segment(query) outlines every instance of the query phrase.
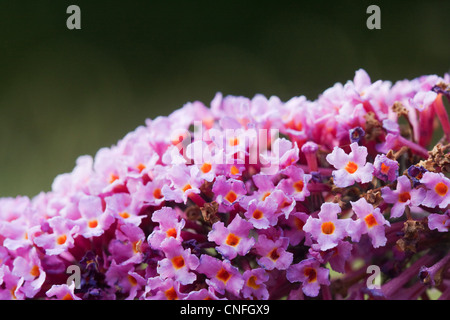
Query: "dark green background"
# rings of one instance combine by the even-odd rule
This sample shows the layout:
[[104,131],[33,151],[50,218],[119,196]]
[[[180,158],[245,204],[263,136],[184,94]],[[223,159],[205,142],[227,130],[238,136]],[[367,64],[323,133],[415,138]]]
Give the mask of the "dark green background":
[[[55,176],[60,173],[71,171],[78,156],[84,154],[94,155],[98,148],[114,144],[128,132],[143,124],[145,119],[168,114],[189,101],[200,100],[208,104],[217,92],[251,97],[257,93],[280,96],[284,100],[303,94],[312,100],[321,92],[335,83],[350,80],[358,68],[365,68],[373,80],[382,79],[394,81],[434,73],[441,75],[450,70],[449,1],[177,1],[96,1],[92,0],[54,1],[31,1],[1,0],[0,9],[0,196],[35,195],[41,190],[48,191]],[[69,31],[66,27],[66,9],[71,3],[81,7],[82,30]],[[372,3],[381,7],[381,30],[367,30],[366,25],[366,9]]]

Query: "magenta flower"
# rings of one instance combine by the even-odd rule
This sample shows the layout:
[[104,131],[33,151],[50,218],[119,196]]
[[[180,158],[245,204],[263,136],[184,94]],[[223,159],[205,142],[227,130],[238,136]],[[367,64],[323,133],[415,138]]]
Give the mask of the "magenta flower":
[[425,198],[422,203],[422,205],[432,208],[438,206],[441,208],[446,208],[450,203],[450,191],[449,193],[450,185],[450,180],[441,173],[425,172],[420,182],[423,183],[427,188],[427,190]]
[[365,162],[368,154],[366,147],[360,146],[356,143],[350,144],[351,151],[348,155],[340,147],[335,147],[331,153],[325,159],[338,170],[334,171],[333,172],[334,183],[339,187],[343,188],[351,185],[355,182],[363,183],[367,183],[371,181],[373,177],[373,165]]
[[245,216],[251,224],[252,223],[254,228],[259,229],[265,229],[269,227],[277,224],[279,214],[277,213],[278,205],[276,202],[270,201],[264,201],[260,202],[254,198],[250,203],[246,212]]
[[432,230],[436,230],[440,232],[448,232],[450,227],[450,212],[449,210],[444,214],[430,214],[428,217],[428,227]]
[[357,217],[356,224],[353,225],[351,232],[352,241],[358,242],[362,234],[368,234],[372,241],[373,248],[377,248],[385,245],[387,240],[385,234],[385,229],[384,225],[390,226],[390,224],[383,216],[379,208],[375,208],[370,204],[363,198],[362,198],[355,202],[350,202],[353,210]]
[[289,178],[281,180],[279,184],[277,185],[277,189],[284,191],[287,194],[293,197],[297,201],[303,201],[306,197],[310,195],[308,188],[308,183],[311,178],[311,174],[305,174],[301,168],[292,165],[287,168],[282,172]]
[[166,279],[162,279],[161,277],[153,277],[148,279],[146,284],[144,293],[141,298],[147,300],[181,300],[186,298],[187,294],[180,292],[180,283],[170,278]]
[[263,234],[258,235],[258,241],[254,246],[256,253],[261,256],[257,260],[258,264],[262,267],[267,270],[279,269],[280,270],[286,270],[291,264],[293,260],[293,254],[286,251],[289,244],[289,238],[281,237],[274,241],[268,238]]
[[226,180],[224,176],[219,176],[216,180],[213,186],[212,191],[216,196],[216,200],[223,208],[225,210],[231,206],[239,202],[239,201],[247,192],[247,191],[243,182],[239,180],[231,179]]
[[214,290],[222,294],[226,291],[238,297],[239,292],[242,288],[244,284],[244,280],[241,275],[238,269],[230,264],[227,260],[223,261],[207,255],[202,255],[200,258],[200,264],[197,271],[207,276],[206,283],[214,288]]
[[173,238],[170,238],[162,244],[161,249],[165,252],[166,258],[158,262],[157,270],[162,278],[172,278],[184,285],[192,283],[196,280],[196,275],[191,271],[196,269],[199,264],[199,259],[194,255],[192,255],[190,249],[184,249],[177,240]]
[[407,176],[402,175],[397,180],[397,187],[395,191],[391,190],[389,187],[385,187],[381,188],[383,200],[387,203],[394,204],[391,210],[391,218],[397,218],[402,216],[404,212],[406,206],[417,206],[423,203],[426,193],[424,189],[412,189],[411,183]]
[[103,210],[102,206],[102,202],[101,198],[92,196],[84,196],[79,200],[78,208],[80,212],[81,218],[78,220],[76,222],[79,227],[79,234],[86,238],[97,237],[103,234],[111,225],[115,220],[113,216],[108,212]]
[[74,292],[75,288],[75,283],[73,282],[69,287],[67,284],[57,285],[53,285],[46,293],[47,297],[51,298],[52,297],[56,297],[56,299],[61,300],[80,300],[82,299],[77,296],[76,296]]
[[318,261],[313,258],[303,260],[296,264],[291,265],[287,272],[286,278],[291,282],[302,282],[302,289],[305,295],[312,297],[316,297],[319,293],[320,287],[322,285],[329,285],[329,270],[321,267]]
[[394,182],[397,179],[399,166],[398,162],[394,160],[387,158],[385,154],[380,154],[375,157],[374,164],[374,175],[378,178],[384,181]]
[[243,256],[246,255],[255,243],[254,238],[249,238],[249,233],[253,226],[251,223],[243,219],[238,214],[226,228],[223,222],[215,222],[212,229],[208,234],[208,240],[214,242],[219,246],[215,249],[228,259],[234,259],[238,254]]
[[253,269],[245,271],[243,274],[244,286],[242,289],[242,296],[247,299],[258,300],[267,300],[269,297],[269,293],[267,288],[265,284],[268,280],[269,276],[264,269],[258,268]]
[[348,234],[349,227],[352,227],[353,220],[349,219],[339,219],[338,216],[341,212],[339,205],[335,203],[323,203],[317,219],[310,216],[303,227],[303,231],[310,234],[314,240],[316,240],[319,246],[320,250],[328,250],[338,245],[339,241],[345,238]]
[[51,233],[44,233],[34,238],[34,243],[39,247],[43,248],[48,255],[57,255],[62,253],[68,249],[74,246],[74,236],[77,232],[80,227],[70,220],[67,220],[60,216],[55,217],[48,220],[50,228],[54,231]]
[[179,219],[177,212],[173,209],[166,207],[154,212],[152,216],[152,221],[159,223],[159,225],[148,237],[148,241],[151,246],[155,249],[159,249],[163,242],[172,237],[176,239],[181,242],[182,240],[181,235],[181,231],[185,224],[185,220]]

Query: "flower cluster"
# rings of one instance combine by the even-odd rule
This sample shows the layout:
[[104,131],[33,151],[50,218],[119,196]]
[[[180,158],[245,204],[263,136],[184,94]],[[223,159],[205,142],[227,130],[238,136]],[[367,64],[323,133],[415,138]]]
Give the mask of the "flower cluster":
[[[149,120],[111,147],[100,149],[95,156],[80,156],[72,172],[56,176],[51,190],[32,197],[0,198],[0,299],[306,299],[315,297],[323,299],[408,299],[427,298],[431,287],[441,293],[441,299],[450,298],[450,257],[449,253],[450,203],[450,122],[443,100],[450,98],[450,76],[431,75],[397,82],[371,81],[365,70],[358,70],[353,80],[328,88],[313,102],[300,95],[285,102],[276,97],[257,95],[253,98],[216,95],[209,108],[200,102],[188,103],[168,116]],[[381,286],[367,286],[367,270],[370,265],[380,266],[382,274]],[[79,283],[67,281],[70,267],[79,269]]]

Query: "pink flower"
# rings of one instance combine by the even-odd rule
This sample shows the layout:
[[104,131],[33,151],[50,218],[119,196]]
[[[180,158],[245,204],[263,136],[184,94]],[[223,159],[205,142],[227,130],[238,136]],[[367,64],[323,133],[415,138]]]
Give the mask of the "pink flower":
[[331,153],[325,159],[338,170],[334,171],[333,172],[334,183],[341,188],[347,187],[351,185],[355,182],[363,183],[367,183],[371,181],[373,177],[372,173],[373,171],[373,165],[366,162],[368,152],[366,147],[360,146],[356,143],[350,144],[351,152],[347,155],[340,147],[335,147]]
[[267,288],[265,284],[268,280],[269,276],[264,269],[260,268],[256,268],[254,269],[245,271],[243,274],[244,286],[241,291],[243,297],[247,299],[258,300],[267,300],[269,297],[269,293]]
[[172,278],[184,285],[193,283],[197,277],[192,271],[198,267],[199,263],[199,259],[194,255],[192,255],[190,249],[186,249],[184,250],[180,243],[174,238],[170,238],[162,244],[161,249],[165,252],[166,258],[158,262],[157,271],[163,279]]
[[428,217],[428,227],[432,230],[436,230],[440,232],[448,232],[450,227],[450,210],[446,210],[448,211],[444,214],[430,214]]
[[57,285],[53,285],[46,293],[47,296],[51,298],[52,297],[56,297],[56,299],[61,300],[80,300],[82,299],[77,296],[76,296],[74,292],[75,288],[75,284],[73,281],[72,283],[69,287],[67,284]]
[[279,269],[280,270],[285,270],[289,267],[293,260],[293,255],[291,252],[287,252],[286,250],[289,244],[289,239],[285,237],[280,237],[274,241],[268,238],[263,234],[258,235],[258,241],[255,245],[255,249],[256,253],[261,256],[257,260],[258,264],[262,267],[267,270]]
[[398,173],[399,165],[397,161],[387,158],[385,154],[380,154],[375,157],[374,164],[374,175],[378,178],[384,181],[388,181],[391,182],[395,181],[398,175]]
[[254,238],[249,238],[249,232],[253,227],[251,223],[243,219],[238,215],[236,215],[229,225],[225,227],[224,223],[219,221],[213,224],[212,230],[208,234],[208,240],[214,242],[219,246],[215,249],[228,259],[234,259],[238,254],[243,256],[246,255],[255,243]]
[[239,271],[236,267],[232,266],[230,262],[226,260],[224,261],[215,258],[205,254],[200,257],[200,264],[197,271],[206,275],[209,279],[206,279],[206,283],[214,288],[218,293],[224,294],[226,290],[237,297],[244,284],[244,280],[241,275]]
[[388,203],[394,204],[391,210],[391,218],[397,218],[402,216],[404,212],[406,206],[416,206],[421,205],[424,199],[426,191],[423,189],[412,189],[411,182],[407,176],[401,175],[397,180],[397,186],[395,192],[388,187],[384,187],[381,189],[382,193],[382,197],[385,202]]
[[287,169],[283,170],[283,174],[289,178],[281,180],[277,186],[277,189],[281,190],[291,197],[297,201],[303,201],[306,197],[310,195],[308,188],[308,183],[311,178],[311,174],[305,174],[302,169],[294,165],[287,167]]
[[354,221],[350,219],[339,219],[337,215],[342,212],[338,203],[323,203],[317,219],[310,216],[303,227],[304,232],[311,234],[312,238],[316,240],[321,250],[328,250],[338,245],[339,241],[345,238],[348,234],[348,229]]
[[212,189],[212,190],[216,197],[216,201],[220,204],[223,209],[225,210],[231,206],[239,202],[239,201],[247,192],[247,191],[243,182],[239,180],[231,179],[227,179],[222,176],[217,177]]
[[276,202],[272,201],[266,201],[260,202],[254,198],[250,203],[246,212],[245,216],[251,224],[252,223],[254,228],[259,229],[264,229],[277,224],[279,214],[275,212],[277,212],[278,206]]
[[86,195],[81,197],[78,204],[78,208],[80,212],[81,218],[75,222],[79,227],[78,235],[79,234],[86,238],[97,237],[103,234],[111,225],[115,220],[113,216],[108,212],[104,211],[102,207],[102,202],[101,198],[94,196],[88,196]]
[[302,261],[296,264],[291,265],[287,271],[286,278],[291,282],[302,282],[302,289],[305,295],[312,297],[316,297],[318,295],[321,285],[330,285],[329,276],[329,270],[321,267],[318,261],[313,258],[302,260]]
[[178,214],[174,209],[167,207],[163,207],[163,208],[154,212],[152,216],[152,221],[159,223],[159,226],[154,229],[152,233],[148,237],[148,241],[154,249],[159,249],[162,244],[166,240],[171,237],[181,242],[182,240],[181,235],[181,231],[185,224],[185,220],[179,218]]
[[450,180],[441,173],[426,172],[420,181],[422,183],[427,187],[427,192],[425,198],[422,203],[422,205],[432,208],[438,206],[441,208],[446,208],[450,203]]
[[387,240],[385,234],[385,225],[390,226],[390,224],[383,216],[379,208],[375,208],[363,198],[362,198],[355,202],[351,202],[352,208],[358,219],[356,221],[352,228],[351,233],[352,241],[358,242],[362,234],[368,234],[372,241],[373,248],[377,248],[385,245]]

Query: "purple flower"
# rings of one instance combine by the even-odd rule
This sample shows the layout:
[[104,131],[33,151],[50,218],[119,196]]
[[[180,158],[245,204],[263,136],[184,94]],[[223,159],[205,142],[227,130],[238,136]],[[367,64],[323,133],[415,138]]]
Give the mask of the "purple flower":
[[232,266],[229,261],[223,261],[210,256],[205,254],[200,257],[200,264],[197,271],[206,275],[209,279],[206,279],[206,283],[214,288],[214,290],[222,294],[223,294],[227,291],[236,296],[239,296],[240,291],[244,285],[244,280],[241,275],[239,271],[236,267]]
[[375,157],[374,164],[374,175],[378,178],[384,181],[387,181],[392,182],[396,180],[398,175],[399,165],[397,161],[390,159],[383,154],[380,154]]
[[278,206],[277,202],[271,201],[266,201],[260,202],[254,198],[250,203],[246,212],[245,215],[249,222],[253,224],[254,228],[259,229],[264,229],[277,224],[279,214],[276,213]]
[[67,284],[57,285],[56,284],[51,287],[46,293],[47,297],[51,297],[50,298],[55,296],[57,300],[80,300],[82,299],[77,296],[76,296],[74,292],[75,288],[75,283],[73,282],[69,287]]
[[152,221],[159,223],[159,227],[156,227],[148,237],[148,241],[154,249],[159,249],[163,242],[167,239],[171,237],[175,238],[179,241],[182,241],[181,235],[181,231],[185,224],[185,220],[181,219],[180,221],[177,213],[174,209],[167,207],[163,207],[163,208],[154,212],[152,216]]
[[138,297],[142,294],[143,288],[146,284],[146,280],[142,276],[135,272],[133,264],[117,264],[113,259],[112,262],[105,274],[107,284],[112,287],[118,288],[120,292],[126,295],[126,300],[131,300]]
[[75,222],[79,225],[79,229],[78,233],[86,238],[97,237],[103,234],[111,225],[115,221],[114,217],[107,212],[102,210],[102,202],[101,198],[93,196],[86,196],[81,197],[78,206],[80,212],[81,218]]
[[239,201],[247,192],[247,191],[243,182],[239,180],[231,179],[227,179],[222,176],[217,177],[212,189],[212,190],[216,197],[216,201],[226,210],[231,206],[239,202]]
[[276,269],[281,270],[285,270],[289,267],[293,260],[293,255],[291,252],[287,252],[286,250],[289,244],[289,239],[285,237],[280,237],[275,240],[269,239],[265,234],[260,234],[258,237],[258,241],[255,245],[255,249],[256,253],[261,256],[257,260],[258,264],[262,267],[267,270],[271,270]]
[[258,268],[245,271],[243,275],[244,282],[244,286],[241,291],[242,296],[247,299],[258,300],[267,300],[269,297],[269,293],[267,288],[265,284],[268,280],[269,276],[264,269]]
[[144,216],[139,216],[140,210],[140,206],[129,194],[125,193],[117,193],[105,198],[106,207],[105,211],[110,215],[124,223],[129,223],[134,225],[139,226]]
[[372,173],[373,171],[373,165],[369,163],[366,163],[367,153],[368,155],[367,148],[363,146],[359,146],[355,142],[350,145],[351,151],[348,155],[339,147],[335,147],[331,153],[326,156],[326,160],[337,169],[333,174],[334,182],[338,187],[343,188],[352,185],[355,181],[361,183],[367,183],[371,181],[373,177]]
[[298,282],[302,282],[302,289],[305,295],[312,297],[316,297],[319,293],[321,285],[330,285],[329,276],[329,270],[321,267],[318,261],[313,258],[302,260],[302,261],[296,264],[291,265],[287,271],[286,277],[291,283]]
[[450,212],[449,210],[444,214],[430,214],[428,217],[428,227],[432,230],[436,230],[440,232],[448,232],[450,227]]
[[148,279],[145,288],[145,290],[141,298],[147,300],[181,300],[186,298],[187,294],[180,292],[180,283],[170,278],[164,279],[158,276],[159,277],[153,277]]
[[306,197],[310,195],[307,185],[311,178],[311,174],[305,174],[302,169],[294,165],[293,165],[282,171],[288,178],[281,180],[277,186],[277,189],[282,190],[286,194],[291,196],[297,201],[303,201]]
[[172,278],[184,285],[192,283],[196,280],[196,275],[191,271],[196,269],[199,264],[199,259],[194,255],[192,255],[190,249],[184,250],[180,243],[175,238],[169,238],[161,247],[165,254],[166,258],[158,262],[157,270],[162,278]]
[[402,216],[404,212],[406,206],[416,206],[420,205],[424,201],[425,195],[425,189],[412,189],[410,180],[406,176],[402,175],[397,180],[397,185],[396,190],[392,190],[388,187],[384,187],[381,189],[382,193],[382,197],[385,202],[388,203],[394,204],[391,210],[391,218],[397,218]]
[[254,238],[249,238],[249,232],[253,227],[251,223],[243,219],[238,215],[236,215],[229,225],[225,227],[224,223],[219,221],[213,224],[212,230],[208,234],[208,240],[214,242],[219,246],[215,249],[228,259],[233,259],[238,255],[246,255],[253,246],[255,242]]
[[303,227],[304,232],[311,234],[312,238],[316,240],[319,246],[320,250],[328,250],[338,245],[339,241],[346,237],[348,234],[348,228],[354,222],[350,219],[339,219],[337,215],[341,213],[340,205],[336,203],[323,203],[317,219],[310,216]]
[[422,205],[432,208],[438,206],[441,208],[446,208],[450,203],[450,194],[449,190],[450,186],[450,180],[441,173],[426,172],[420,181],[422,183],[427,187],[427,190],[425,198],[422,203]]
[[355,202],[350,202],[353,210],[357,217],[356,223],[354,225],[351,232],[352,241],[358,242],[362,234],[368,234],[372,241],[373,248],[377,248],[385,245],[387,240],[385,234],[385,225],[390,226],[390,224],[383,216],[379,208],[375,208],[363,198],[362,198]]
[[56,255],[60,254],[70,248],[74,246],[74,237],[76,233],[79,229],[79,226],[74,224],[71,220],[67,220],[60,216],[57,216],[48,220],[49,225],[53,231],[52,233],[44,233],[34,238],[34,243],[38,246],[45,249],[47,255]]

